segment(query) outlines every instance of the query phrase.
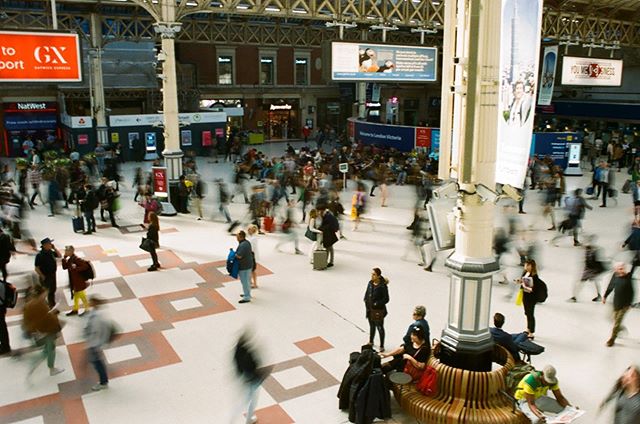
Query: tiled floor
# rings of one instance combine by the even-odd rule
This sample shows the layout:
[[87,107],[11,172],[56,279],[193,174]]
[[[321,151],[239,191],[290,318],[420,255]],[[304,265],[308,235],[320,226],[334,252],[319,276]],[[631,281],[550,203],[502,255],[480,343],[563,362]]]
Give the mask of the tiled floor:
[[[347,415],[337,409],[337,390],[351,353],[368,340],[368,328],[362,300],[371,267],[380,267],[390,280],[389,315],[385,322],[388,348],[400,343],[415,304],[425,304],[433,338],[439,336],[446,322],[449,288],[443,261],[448,252],[440,252],[433,273],[426,273],[414,261],[400,259],[409,245],[405,228],[412,218],[413,192],[410,187],[390,187],[389,208],[380,208],[378,198],[371,198],[369,216],[375,220],[375,231],[366,225],[354,233],[344,221],[346,239],[337,243],[335,267],[325,271],[312,271],[306,256],[279,253],[273,249],[282,236],[276,233],[260,236],[259,286],[251,304],[239,305],[240,283],[226,275],[225,260],[229,249],[237,246],[214,207],[214,175],[230,177],[228,164],[211,165],[201,161],[201,170],[209,186],[204,212],[215,220],[196,221],[195,216],[161,217],[161,271],[148,273],[149,256],[139,249],[142,212],[126,189],[122,194],[121,230],[101,227],[95,235],[72,234],[69,215],[46,218],[47,210],[41,206],[31,213],[27,224],[37,240],[51,236],[59,247],[74,243],[80,255],[92,261],[98,276],[88,292],[107,299],[106,313],[117,322],[123,334],[105,352],[109,365],[110,389],[96,394],[89,391],[97,376],[87,364],[82,334],[84,317],[68,318],[57,348],[57,363],[66,372],[51,378],[42,364],[30,379],[26,379],[29,358],[36,354],[20,333],[21,307],[10,311],[8,319],[13,348],[23,355],[18,358],[0,357],[0,423],[106,423],[137,422],[240,423],[241,413],[232,422],[230,415],[242,396],[242,388],[234,376],[230,353],[239,333],[250,327],[257,336],[264,365],[273,369],[260,391],[257,415],[260,423],[338,424],[348,422]],[[567,398],[587,411],[580,423],[610,423],[611,409],[596,416],[597,406],[622,370],[640,357],[640,310],[631,310],[626,319],[627,332],[613,349],[604,347],[611,325],[611,306],[591,303],[592,289],[585,287],[577,304],[565,303],[579,274],[583,252],[563,239],[556,248],[547,244],[552,234],[540,216],[540,194],[527,192],[526,215],[517,216],[525,227],[534,226],[530,234],[539,241],[541,250],[541,276],[549,286],[550,298],[537,309],[538,327],[536,341],[545,346],[547,351],[532,361],[538,368],[548,363],[556,365],[561,388]],[[619,205],[605,209],[596,207],[586,213],[585,232],[596,234],[606,256],[614,260],[627,259],[628,252],[619,249],[630,221],[631,202],[621,194]],[[494,284],[491,312],[500,311],[507,316],[506,330],[514,332],[524,329],[525,316],[508,295],[509,288]],[[18,255],[9,266],[12,280],[19,286],[27,286],[34,259],[32,255]],[[58,299],[63,310],[68,307],[67,275],[60,269]],[[505,261],[508,279],[519,274],[516,257],[512,252]],[[416,423],[393,404],[394,416],[387,423]],[[569,187],[587,186],[589,176],[566,180]],[[245,216],[245,204],[232,204],[232,216],[239,218]],[[298,226],[303,251],[311,248]],[[125,167],[124,173],[130,181],[132,167]],[[342,199],[346,206],[350,201],[350,191]],[[496,222],[504,226],[504,217],[498,216]]]

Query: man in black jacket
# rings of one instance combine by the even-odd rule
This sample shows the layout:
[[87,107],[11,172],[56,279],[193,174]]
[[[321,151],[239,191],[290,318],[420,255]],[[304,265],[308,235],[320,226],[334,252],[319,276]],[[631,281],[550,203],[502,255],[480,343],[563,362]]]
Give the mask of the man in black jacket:
[[85,190],[86,194],[83,200],[81,200],[81,209],[85,218],[87,224],[85,234],[91,234],[92,232],[96,232],[96,224],[94,214],[95,209],[98,207],[99,203],[98,196],[96,190],[89,184],[85,184]]
[[626,271],[626,267],[624,263],[620,262],[614,266],[614,273],[606,290],[602,300],[603,304],[606,303],[606,299],[611,292],[614,291],[614,324],[610,338],[605,344],[610,347],[613,346],[618,335],[621,329],[621,324],[624,317],[631,305],[634,297],[634,289],[631,274]]
[[[254,415],[257,399],[258,390],[264,379],[268,376],[269,370],[264,368],[259,368],[259,360],[255,349],[250,340],[250,335],[244,332],[238,340],[234,353],[234,364],[238,375],[247,386],[249,403],[246,415],[246,423],[256,423],[257,419]],[[240,408],[237,408],[238,416]],[[239,407],[243,408],[242,403]]]
[[336,234],[339,230],[339,223],[336,217],[328,210],[326,205],[322,205],[317,208],[322,218],[322,222],[319,229],[323,234],[323,244],[329,255],[327,267],[333,267],[334,257],[334,250],[333,245],[339,240]]

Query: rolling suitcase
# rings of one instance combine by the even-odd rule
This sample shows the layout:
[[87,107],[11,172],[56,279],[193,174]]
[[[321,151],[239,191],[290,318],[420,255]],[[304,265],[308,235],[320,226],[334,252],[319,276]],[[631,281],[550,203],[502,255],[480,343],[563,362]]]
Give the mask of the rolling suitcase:
[[328,251],[326,250],[315,250],[313,253],[313,269],[316,270],[323,270],[327,268],[328,260]]
[[266,216],[263,219],[263,227],[266,232],[274,232],[274,217]]
[[82,216],[77,216],[79,217],[73,217],[72,219],[73,231],[76,233],[80,232],[84,232],[84,221]]

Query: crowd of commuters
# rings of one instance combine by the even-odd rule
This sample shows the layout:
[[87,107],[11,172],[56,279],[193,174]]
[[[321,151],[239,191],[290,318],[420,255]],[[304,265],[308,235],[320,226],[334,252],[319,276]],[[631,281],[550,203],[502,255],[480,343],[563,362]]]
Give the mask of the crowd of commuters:
[[[323,150],[305,146],[298,150],[288,145],[283,156],[269,157],[254,148],[236,148],[228,158],[234,161],[233,189],[222,179],[215,179],[215,207],[239,242],[234,252],[242,291],[240,304],[252,302],[252,290],[257,289],[260,235],[278,228],[284,233],[276,248],[293,243],[293,254],[301,254],[296,226],[300,223],[306,237],[313,242],[308,259],[313,262],[315,250],[327,251],[327,269],[335,264],[335,244],[344,238],[343,229],[348,218],[353,222],[352,231],[358,231],[363,221],[376,230],[368,213],[376,197],[380,207],[386,207],[394,186],[415,185],[414,221],[407,227],[411,232],[410,252],[416,250],[420,267],[431,272],[435,259],[430,225],[423,208],[430,201],[432,187],[436,182],[437,162],[424,153],[414,151],[408,153],[356,143]],[[582,282],[593,281],[595,286],[594,302],[604,302],[613,293],[614,325],[606,346],[613,346],[623,326],[624,316],[633,305],[634,295],[632,275],[640,260],[640,216],[634,214],[631,234],[623,245],[634,252],[631,271],[625,263],[615,263],[613,276],[603,292],[598,282],[608,267],[593,236],[584,234],[581,223],[592,208],[580,188],[568,194],[562,170],[549,158],[533,157],[516,211],[514,203],[505,207],[506,228],[496,228],[494,246],[497,260],[513,249],[524,269],[515,280],[513,295],[520,296],[527,322],[525,330],[511,335],[503,330],[506,316],[495,313],[491,335],[519,361],[520,342],[536,339],[536,305],[546,298],[546,287],[538,273],[540,249],[530,228],[524,229],[517,216],[525,213],[527,191],[541,190],[543,197],[542,219],[550,220],[540,228],[557,232],[550,242],[556,244],[566,233],[572,236],[574,246],[584,249],[584,270],[568,301],[577,302]],[[39,152],[34,147],[27,157],[27,166],[18,170],[14,179],[8,172],[4,174],[3,211],[9,234],[0,234],[0,260],[3,264],[3,279],[7,279],[6,266],[14,249],[11,235],[17,235],[14,209],[28,205],[32,209],[46,202],[41,193],[41,185],[46,182],[51,215],[56,215],[58,202],[74,205],[83,214],[85,235],[96,231],[95,212],[100,207],[100,218],[106,222],[105,211],[113,227],[119,227],[116,221],[119,195],[117,159],[105,152],[96,165],[70,156],[70,165],[46,172]],[[112,337],[113,325],[101,314],[102,299],[86,297],[88,263],[76,256],[73,246],[66,246],[62,255],[49,238],[44,238],[35,259],[35,269],[40,281],[30,292],[24,315],[26,332],[43,336],[36,341],[53,375],[63,371],[55,367],[55,341],[63,324],[56,314],[57,262],[62,257],[62,268],[67,270],[74,303],[66,316],[87,315],[86,335],[88,358],[100,378],[93,390],[102,390],[109,385],[102,349]],[[373,346],[378,333],[380,358],[394,358],[382,367],[387,371],[424,370],[432,352],[425,306],[415,306],[412,322],[400,346],[386,351],[384,323],[390,298],[389,281],[379,268],[374,268],[364,294],[365,315],[369,325],[368,345]],[[152,196],[153,176],[138,167],[133,178],[135,197],[144,211],[142,222],[147,232],[141,248],[149,252],[152,262],[148,272],[162,269],[158,259],[161,202]],[[523,410],[535,418],[543,418],[534,401],[551,390],[561,407],[570,405],[559,389],[555,368],[548,366],[541,371],[532,372],[522,379],[515,394]],[[203,204],[207,199],[206,186],[194,160],[186,159],[176,192],[176,210],[182,214],[194,213],[198,220],[204,219]],[[247,338],[241,338],[236,349],[236,367],[249,386],[251,402],[255,404],[255,391],[265,375],[257,373]],[[607,198],[615,198],[615,172],[605,160],[593,165],[592,199],[601,199],[600,207],[607,207]],[[347,179],[357,181],[349,209],[345,210],[339,195],[345,189],[340,164],[348,164]],[[620,393],[637,390],[637,368],[632,367],[610,399],[620,399]],[[614,148],[609,158],[635,176],[637,161],[628,159]],[[234,200],[244,201],[248,209],[245,217],[232,217],[229,206]],[[634,179],[629,195],[636,206],[640,204],[640,179]],[[302,220],[298,222],[294,208],[300,208]],[[500,283],[510,282],[505,272]],[[8,346],[0,346],[1,352],[10,352]],[[14,182],[18,189],[15,194],[11,187]]]

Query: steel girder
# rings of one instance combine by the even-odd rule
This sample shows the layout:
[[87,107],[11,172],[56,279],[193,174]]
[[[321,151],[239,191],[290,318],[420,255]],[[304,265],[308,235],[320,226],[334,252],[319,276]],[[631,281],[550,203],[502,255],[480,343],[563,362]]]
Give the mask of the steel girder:
[[[236,45],[245,44],[272,46],[295,46],[318,47],[323,41],[338,40],[338,30],[324,27],[324,22],[334,20],[360,23],[359,29],[345,31],[345,39],[349,41],[381,41],[381,32],[369,30],[367,24],[390,23],[398,26],[400,30],[387,32],[388,43],[417,44],[420,36],[409,31],[412,27],[437,27],[442,24],[444,1],[434,5],[431,0],[224,0],[217,1],[190,0],[178,0],[183,30],[179,33],[178,41]],[[88,34],[91,11],[101,14],[104,40],[128,40],[155,39],[153,11],[157,6],[150,0],[134,0],[146,3],[144,8],[130,2],[57,0],[63,7],[59,7],[58,16],[59,28]],[[587,15],[546,8],[543,20],[543,37],[557,41],[569,39],[580,42],[597,42],[607,45],[640,46],[640,23],[610,19],[591,14]],[[0,29],[51,29],[51,19],[47,1],[35,0],[31,4],[41,4],[40,8],[4,8],[0,21]],[[439,45],[442,39],[437,35],[426,37],[425,45]]]

